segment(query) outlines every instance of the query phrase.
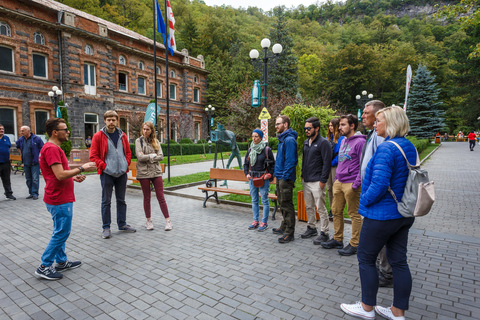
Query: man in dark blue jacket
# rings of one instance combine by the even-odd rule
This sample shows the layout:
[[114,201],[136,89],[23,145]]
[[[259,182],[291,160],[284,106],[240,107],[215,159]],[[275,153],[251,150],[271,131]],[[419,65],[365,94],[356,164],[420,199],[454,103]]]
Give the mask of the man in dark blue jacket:
[[11,143],[9,137],[4,134],[5,130],[3,125],[0,123],[0,176],[4,189],[6,198],[8,199],[17,200],[13,195],[10,178],[11,172],[10,155],[10,151]]
[[20,131],[22,136],[16,141],[16,146],[19,150],[21,154],[26,179],[26,183],[29,190],[29,195],[27,199],[37,200],[39,195],[39,176],[40,172],[39,161],[39,155],[44,143],[41,138],[32,133],[31,132],[29,126],[22,126]]
[[295,213],[293,201],[293,190],[296,178],[296,167],[298,163],[297,142],[298,134],[290,128],[290,120],[288,116],[281,115],[276,120],[275,126],[277,135],[279,141],[275,166],[275,174],[277,181],[276,187],[277,191],[278,202],[281,208],[283,219],[280,227],[272,230],[275,233],[283,235],[277,240],[281,243],[286,243],[294,240],[295,224]]

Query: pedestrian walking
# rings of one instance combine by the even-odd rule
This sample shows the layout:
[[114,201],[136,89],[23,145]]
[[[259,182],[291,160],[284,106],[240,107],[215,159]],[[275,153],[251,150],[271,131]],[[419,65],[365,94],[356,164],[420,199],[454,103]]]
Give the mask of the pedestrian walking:
[[[60,272],[80,267],[82,263],[81,261],[69,261],[65,252],[65,244],[70,234],[73,215],[73,202],[75,201],[74,188],[74,181],[79,183],[85,180],[85,175],[81,175],[82,171],[95,169],[95,163],[91,162],[84,164],[78,168],[70,169],[67,159],[64,152],[60,147],[62,143],[68,140],[69,132],[65,120],[57,118],[52,118],[47,120],[45,126],[49,139],[42,149],[39,158],[39,165],[46,184],[43,200],[46,204],[47,209],[51,214],[53,222],[53,232],[50,240],[41,258],[41,263],[35,272],[35,276],[49,280],[60,280],[63,276]],[[54,261],[57,263],[55,267],[53,265]]]
[[[256,229],[260,232],[265,231],[268,227],[268,220],[270,208],[269,203],[269,193],[270,181],[273,179],[275,162],[272,150],[268,147],[266,142],[262,141],[263,137],[263,132],[258,128],[252,131],[252,141],[245,157],[244,166],[244,173],[248,180],[252,202],[253,222],[247,229],[252,230]],[[263,207],[263,211],[262,222],[259,224],[259,192]]]
[[153,184],[156,196],[161,210],[166,221],[165,230],[169,232],[173,228],[163,190],[163,173],[159,161],[163,160],[163,152],[159,142],[156,137],[155,129],[152,122],[144,122],[142,126],[142,135],[140,138],[136,139],[135,146],[137,161],[137,173],[136,178],[140,182],[143,194],[143,204],[145,215],[147,220],[145,226],[146,230],[153,230],[154,228],[153,222],[151,218],[151,193],[150,184]]
[[44,144],[41,138],[32,133],[29,126],[22,126],[20,131],[22,136],[16,141],[16,148],[20,151],[27,185],[30,194],[25,198],[30,199],[37,200],[39,195],[39,174],[40,176],[39,158],[40,152]]
[[[415,163],[418,155],[414,145],[404,137],[410,130],[408,119],[402,108],[394,106],[379,110],[376,114],[376,129],[378,135],[385,138],[385,142],[379,145],[367,166],[362,188],[359,211],[364,218],[357,254],[361,284],[361,301],[354,304],[341,304],[341,308],[346,314],[365,319],[375,319],[375,311],[381,316],[387,319],[393,319],[404,320],[405,310],[408,310],[410,293],[412,288],[412,279],[407,260],[408,232],[414,222],[415,218],[404,218],[398,211],[396,202],[388,190],[390,186],[398,199],[402,198],[409,172],[405,159],[401,152],[391,141],[396,142],[403,150],[410,163]],[[386,253],[393,270],[393,303],[390,308],[377,305],[376,297],[379,285],[379,280],[376,267],[377,255],[385,244],[387,248]]]
[[125,200],[128,167],[131,161],[131,152],[127,136],[118,126],[119,122],[118,114],[113,110],[108,110],[104,115],[105,126],[93,136],[90,154],[90,160],[96,163],[98,175],[99,173],[102,189],[102,201],[101,205],[102,225],[103,230],[102,234],[102,238],[107,239],[111,237],[111,232],[110,228],[111,222],[111,200],[113,189],[115,189],[118,229],[131,234],[137,230],[126,223],[126,216],[127,206]]
[[473,130],[468,134],[468,135],[470,151],[474,151],[476,136],[476,135]]
[[9,137],[4,134],[5,132],[4,126],[0,123],[0,178],[1,178],[4,190],[4,193],[7,199],[16,200],[16,197],[13,196],[13,192],[11,188],[11,184],[10,177],[11,173],[10,152],[11,143]]

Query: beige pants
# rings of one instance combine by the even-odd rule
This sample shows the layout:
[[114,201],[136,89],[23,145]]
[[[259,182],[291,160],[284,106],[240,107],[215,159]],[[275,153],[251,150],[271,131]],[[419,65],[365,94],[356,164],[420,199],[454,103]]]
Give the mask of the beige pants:
[[333,201],[333,184],[335,179],[336,171],[337,167],[331,167],[331,169],[328,181],[327,180],[328,197],[330,208],[332,207]]
[[305,207],[308,220],[308,225],[312,228],[316,228],[316,210],[319,214],[320,220],[320,227],[322,232],[328,233],[329,227],[329,223],[327,211],[325,204],[326,188],[321,189],[318,181],[316,182],[307,182],[303,181],[303,188]]
[[343,212],[346,204],[347,204],[347,211],[352,223],[352,237],[350,240],[350,246],[358,247],[360,233],[362,225],[362,218],[358,212],[361,189],[360,187],[355,191],[352,187],[352,183],[342,183],[336,180],[333,185],[333,190],[334,196],[332,209],[334,226],[335,232],[333,238],[337,241],[343,242],[344,220]]

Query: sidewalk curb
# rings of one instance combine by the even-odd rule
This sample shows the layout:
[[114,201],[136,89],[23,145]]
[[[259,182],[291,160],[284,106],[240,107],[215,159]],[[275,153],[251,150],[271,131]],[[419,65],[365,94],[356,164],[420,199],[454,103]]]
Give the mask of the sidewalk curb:
[[436,148],[432,151],[423,159],[422,160],[420,163],[421,166],[425,161],[429,159],[431,155],[437,151],[440,147],[441,145],[442,147],[442,143],[440,143],[437,148]]

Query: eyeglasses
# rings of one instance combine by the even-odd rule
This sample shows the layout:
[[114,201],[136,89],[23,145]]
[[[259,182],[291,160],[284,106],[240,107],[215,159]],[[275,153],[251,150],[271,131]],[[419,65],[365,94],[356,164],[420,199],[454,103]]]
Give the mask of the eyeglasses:
[[312,127],[304,127],[304,130],[309,131],[314,128]]
[[275,123],[275,126],[279,126],[284,123],[282,122],[280,123]]
[[62,131],[69,132],[69,130],[67,129],[56,129],[56,131]]

